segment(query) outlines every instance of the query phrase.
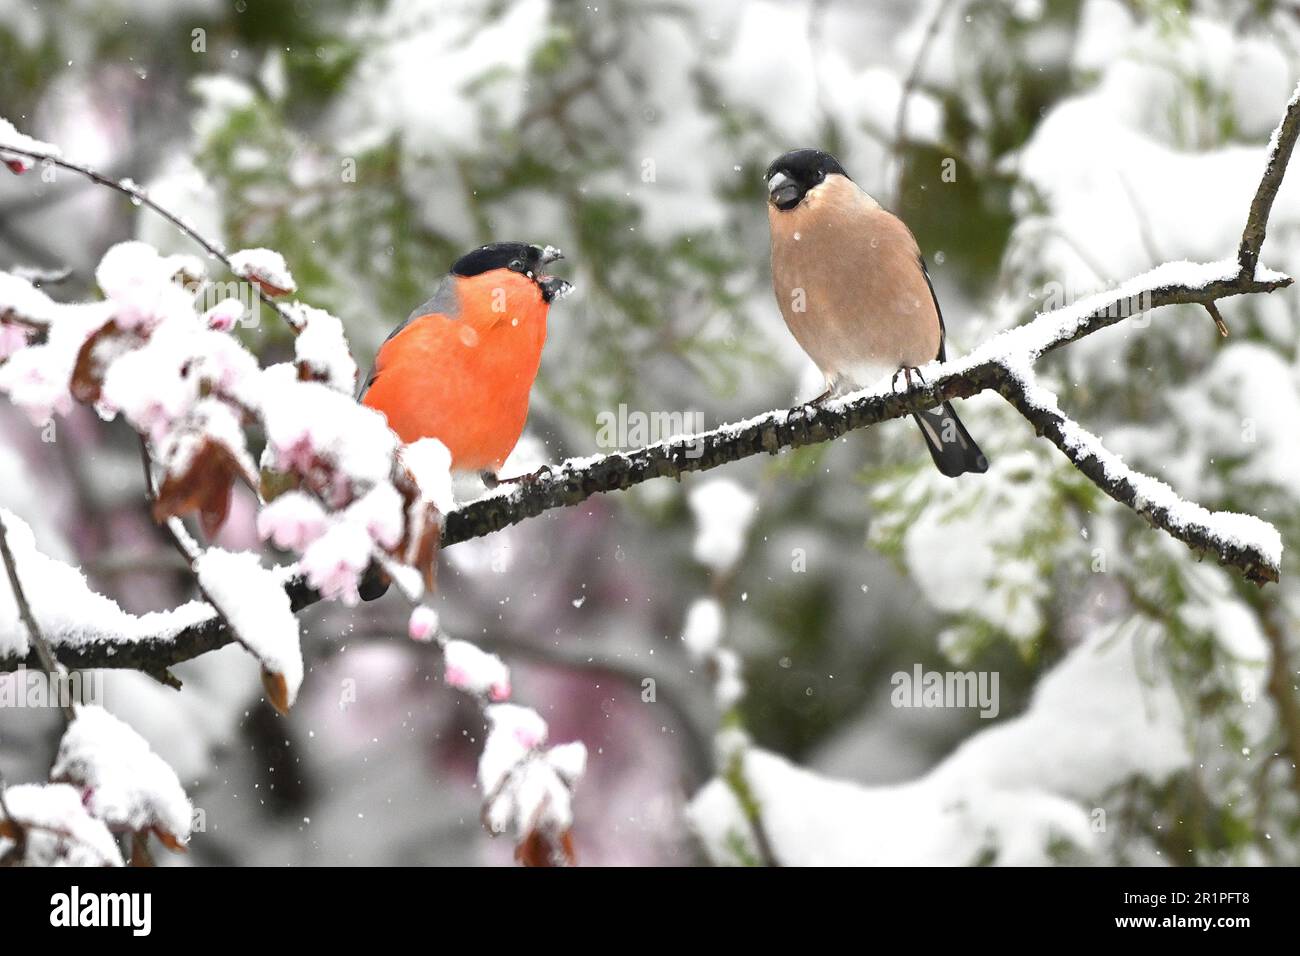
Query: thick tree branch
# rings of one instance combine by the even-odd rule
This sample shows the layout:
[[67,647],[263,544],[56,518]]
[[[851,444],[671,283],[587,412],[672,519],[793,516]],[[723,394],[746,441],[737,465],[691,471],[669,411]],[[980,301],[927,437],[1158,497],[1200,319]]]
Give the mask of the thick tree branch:
[[[1291,279],[1273,274],[1263,280],[1232,274],[1237,262],[1195,267],[1199,278],[1194,284],[1162,282],[1164,266],[1107,294],[1093,297],[1000,335],[965,358],[934,367],[925,380],[900,391],[863,391],[818,407],[804,417],[780,410],[709,431],[622,453],[570,461],[526,484],[470,502],[447,514],[441,546],[446,547],[498,531],[549,510],[577,504],[594,495],[626,489],[649,480],[707,470],[748,457],[832,440],[846,433],[989,390],[1000,392],[1107,494],[1199,551],[1211,553],[1257,582],[1276,581],[1280,570],[1269,543],[1226,542],[1211,535],[1207,522],[1180,522],[1168,502],[1155,502],[1138,492],[1139,475],[1107,476],[1095,451],[1085,455],[1068,446],[1064,430],[1069,420],[1050,406],[1031,405],[1024,396],[1026,369],[1035,357],[1120,321],[1120,313],[1135,297],[1146,298],[1150,306],[1208,301],[1289,286]],[[216,616],[177,633],[147,640],[80,642],[60,647],[59,653],[69,668],[126,667],[154,673],[228,644],[235,639]],[[299,578],[286,584],[295,612],[320,600],[320,596]],[[30,658],[0,657],[0,672],[22,665],[40,666]],[[1260,521],[1256,530],[1273,530]]]
[[[1127,469],[1058,409],[1054,398],[1034,382],[1031,367],[1040,356],[1115,324],[1136,313],[1174,304],[1214,305],[1219,299],[1285,288],[1294,280],[1258,266],[1272,206],[1300,131],[1300,89],[1273,137],[1264,172],[1249,212],[1236,259],[1205,264],[1171,263],[994,337],[964,358],[925,369],[925,378],[900,391],[876,389],[855,393],[795,416],[782,409],[706,432],[626,452],[570,461],[525,484],[469,502],[445,516],[443,547],[495,532],[552,509],[577,504],[596,494],[622,490],[648,480],[707,470],[748,457],[832,440],[846,433],[989,390],[998,391],[1105,493],[1201,553],[1210,553],[1257,584],[1279,579],[1280,542],[1273,527],[1249,516],[1212,513],[1182,500],[1155,480]],[[234,638],[216,616],[178,632],[149,640],[79,642],[58,648],[65,664],[72,667],[126,667],[155,672],[230,643]],[[285,584],[295,612],[319,600],[319,595],[298,578]],[[0,671],[11,670],[27,661],[12,656],[0,658]],[[59,161],[61,165],[87,175],[85,168]],[[158,210],[192,235],[175,217]]]
[[595,494],[622,490],[652,479],[708,470],[744,458],[834,440],[847,432],[907,416],[947,401],[1009,386],[1009,369],[1019,370],[1038,356],[1121,321],[1134,301],[1142,301],[1150,308],[1173,304],[1208,302],[1245,293],[1271,291],[1291,284],[1291,278],[1274,274],[1261,281],[1235,274],[1235,261],[1194,267],[1197,278],[1194,284],[1160,281],[1174,270],[1162,267],[1109,293],[1093,296],[1067,309],[1043,315],[1028,324],[1004,333],[966,357],[926,370],[926,378],[905,389],[864,391],[818,406],[802,416],[779,410],[702,433],[651,445],[629,452],[571,461],[507,493],[491,495],[472,501],[446,515],[443,547],[495,532],[554,508],[578,504]]

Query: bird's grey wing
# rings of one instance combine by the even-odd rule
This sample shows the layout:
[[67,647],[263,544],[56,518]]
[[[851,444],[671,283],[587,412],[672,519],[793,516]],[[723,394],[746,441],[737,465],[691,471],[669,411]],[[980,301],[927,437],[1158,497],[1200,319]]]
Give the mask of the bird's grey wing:
[[[392,330],[381,345],[380,348],[410,325],[417,318],[432,314],[442,314],[452,318],[459,318],[459,301],[456,293],[454,276],[448,274],[441,281],[430,298],[424,303],[412,311],[404,321]],[[368,389],[373,383],[377,374],[376,366],[373,362],[370,370],[359,386],[355,399],[360,402]]]
[[919,263],[931,295],[938,319],[940,332],[938,353],[936,357],[941,362],[946,361],[946,330],[941,309],[928,269],[924,256],[918,253]]

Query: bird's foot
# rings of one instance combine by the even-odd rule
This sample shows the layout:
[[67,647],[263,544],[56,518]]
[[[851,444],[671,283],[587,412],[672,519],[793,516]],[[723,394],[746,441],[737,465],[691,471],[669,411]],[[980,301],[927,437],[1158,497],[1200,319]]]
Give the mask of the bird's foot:
[[919,368],[915,366],[903,366],[896,371],[891,381],[891,387],[896,393],[898,390],[898,379],[900,375],[904,377],[907,389],[911,389],[913,374],[923,384],[927,384]]
[[788,427],[797,420],[802,422],[806,426],[811,420],[813,414],[833,393],[833,389],[828,388],[825,392],[805,403],[793,407],[787,411],[785,423]]

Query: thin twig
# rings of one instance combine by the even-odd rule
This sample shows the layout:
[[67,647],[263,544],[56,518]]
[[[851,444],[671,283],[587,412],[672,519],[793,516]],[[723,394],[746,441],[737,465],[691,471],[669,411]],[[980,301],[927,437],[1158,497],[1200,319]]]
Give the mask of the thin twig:
[[[1112,499],[1140,515],[1151,524],[1186,544],[1198,554],[1214,553],[1222,565],[1236,567],[1247,580],[1260,584],[1276,582],[1280,573],[1271,556],[1243,542],[1221,540],[1207,524],[1173,512],[1164,502],[1149,500],[1137,483],[1135,476],[1113,471],[1092,448],[1081,446],[1072,433],[1070,421],[1052,407],[1056,398],[1044,390],[1023,370],[1014,375],[999,367],[990,372],[998,381],[998,390],[1035,428],[1038,434],[1045,436],[1065,455],[1076,468]],[[1031,388],[1037,393],[1032,399],[1029,394]]]
[[1271,661],[1266,687],[1276,709],[1285,758],[1290,768],[1290,785],[1296,796],[1300,798],[1300,706],[1297,702],[1297,671],[1291,660],[1288,636],[1281,622],[1283,609],[1275,594],[1255,594],[1247,595],[1255,607],[1262,631],[1269,645]]
[[1284,120],[1275,132],[1265,170],[1251,204],[1239,248],[1238,259],[1243,275],[1253,277],[1265,238],[1271,209],[1300,133],[1300,123],[1295,120],[1300,111],[1300,87],[1298,87],[1288,104]]
[[905,141],[905,128],[909,101],[918,83],[932,44],[953,0],[939,0],[934,13],[924,33],[911,67],[902,87],[895,121],[894,138],[891,148],[893,162],[896,166],[895,189],[893,208],[898,211],[902,204],[904,170],[902,152]]
[[[248,648],[247,643],[241,639],[231,623],[228,615],[206,589],[197,571],[197,562],[201,555],[201,551],[189,536],[178,518],[172,517],[161,523],[169,541],[182,558],[185,568],[201,597],[213,608],[215,619],[231,638]],[[157,492],[153,474],[153,464],[146,439],[142,435],[138,438],[147,499],[151,512],[156,499]],[[145,670],[162,684],[177,690],[181,689],[182,683],[169,669],[169,662]]]
[[[41,631],[20,581],[15,559],[9,544],[7,530],[4,520],[0,516],[0,554],[6,567],[9,581],[19,614],[27,629],[30,642],[40,666],[47,674],[51,684],[51,692],[57,694],[59,699],[63,698],[66,686],[64,682],[66,675]],[[60,706],[67,723],[71,723],[77,716],[70,700]]]
[[[183,219],[151,199],[146,191],[128,180],[117,180],[99,172],[88,166],[70,161],[46,152],[11,146],[0,143],[0,149],[7,153],[14,153],[76,173],[99,185],[105,186],[126,196],[134,203],[146,207],[172,224],[184,235],[202,248],[210,256],[218,260],[233,274],[238,275],[229,257],[223,248],[197,231]],[[261,300],[273,309],[295,334],[301,330],[299,322],[273,298],[267,294],[258,282],[251,282]]]
[[[181,536],[168,520],[162,523],[169,542],[182,558],[185,569],[193,575],[195,559],[200,555],[195,553],[189,541]],[[151,510],[156,502],[157,489],[153,474],[153,465],[147,442],[144,436],[140,434],[138,441],[146,492],[146,498]]]
[[1221,336],[1225,338],[1229,336],[1229,329],[1217,307],[1215,302],[1212,300],[1204,303],[1206,309],[1213,320]]

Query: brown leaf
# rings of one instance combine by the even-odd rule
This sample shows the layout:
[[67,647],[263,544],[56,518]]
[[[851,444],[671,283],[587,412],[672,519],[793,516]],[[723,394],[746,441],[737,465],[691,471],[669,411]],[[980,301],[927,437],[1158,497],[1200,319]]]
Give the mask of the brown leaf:
[[191,456],[184,470],[179,473],[169,472],[164,479],[153,507],[154,519],[160,523],[170,518],[197,512],[205,535],[210,538],[218,532],[224,523],[229,511],[234,482],[245,477],[237,459],[225,445],[205,436],[198,451]]
[[315,382],[328,383],[330,379],[327,371],[315,368],[309,363],[303,360],[299,360],[294,363],[298,373],[298,380],[305,382]]
[[422,508],[412,509],[416,511],[415,520],[408,519],[410,542],[403,561],[421,572],[427,589],[434,590],[436,586],[437,560],[441,541],[441,527],[439,511],[431,505],[426,505]]
[[436,585],[437,560],[440,547],[442,527],[442,516],[436,507],[422,496],[419,488],[414,479],[406,469],[399,466],[394,468],[393,483],[404,499],[406,519],[403,537],[394,556],[403,563],[420,570],[427,589],[433,590]]
[[532,830],[516,848],[515,855],[516,861],[525,867],[546,867],[571,866],[577,864],[570,830],[566,830],[559,834],[548,834],[538,830]]
[[260,274],[249,271],[241,276],[258,287],[267,295],[273,298],[283,296],[288,294],[289,290],[276,286]]
[[168,849],[174,852],[184,853],[188,852],[188,846],[179,840],[171,833],[162,827],[156,825],[150,828],[150,832],[159,839],[162,844]]
[[110,321],[95,332],[84,342],[79,352],[70,384],[70,392],[80,403],[93,404],[99,400],[104,376],[109,364],[116,358],[143,345],[148,339],[133,330],[122,331],[114,321]]
[[287,716],[290,708],[287,684],[283,675],[263,667],[261,673],[262,683],[271,704],[281,716]]

